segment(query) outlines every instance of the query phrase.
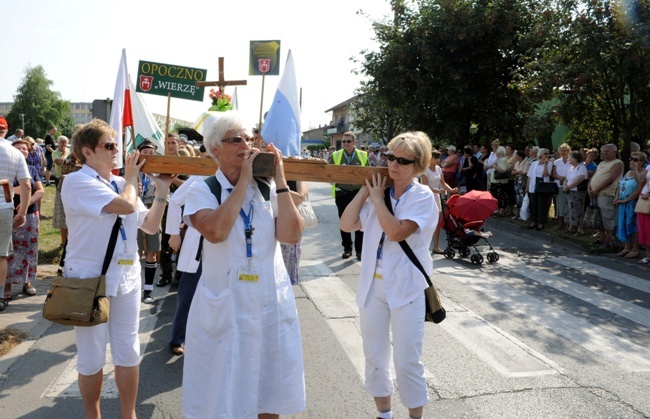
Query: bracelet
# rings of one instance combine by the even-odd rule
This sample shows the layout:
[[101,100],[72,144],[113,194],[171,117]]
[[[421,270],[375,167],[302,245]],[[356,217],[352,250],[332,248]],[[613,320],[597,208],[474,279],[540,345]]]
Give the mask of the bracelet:
[[163,203],[163,204],[167,202],[166,199],[167,198],[155,197],[154,199],[156,202]]
[[290,189],[285,187],[285,188],[278,189],[276,190],[276,194],[278,194],[288,192],[290,191]]

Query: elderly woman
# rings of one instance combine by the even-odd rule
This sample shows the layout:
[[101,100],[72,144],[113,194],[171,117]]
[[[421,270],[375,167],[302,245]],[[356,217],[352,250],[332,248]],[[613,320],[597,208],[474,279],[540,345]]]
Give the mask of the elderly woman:
[[[556,184],[561,188],[563,185],[568,171],[571,166],[570,158],[571,149],[567,143],[562,143],[558,149],[559,157],[553,161],[553,171],[550,177],[555,180]],[[558,221],[557,229],[563,229],[565,224],[565,217],[567,205],[567,194],[559,193],[556,197],[556,217]]]
[[529,197],[530,215],[530,224],[528,229],[535,229],[540,230],[544,229],[548,219],[548,214],[550,207],[551,199],[552,195],[536,193],[535,189],[538,182],[549,182],[553,166],[549,159],[549,150],[545,148],[540,148],[537,153],[537,159],[531,163],[527,174],[527,184],[526,188]]
[[[83,165],[80,170],[67,175],[61,191],[61,195],[70,237],[65,265],[65,276],[73,278],[92,278],[100,275],[105,256],[109,252],[113,253],[106,275],[106,293],[110,300],[110,319],[105,323],[90,327],[75,327],[78,381],[87,418],[101,417],[100,401],[103,379],[103,370],[106,360],[106,345],[110,342],[115,378],[120,400],[122,418],[134,418],[139,378],[140,346],[138,335],[139,328],[141,269],[137,249],[137,228],[153,235],[159,228],[171,180],[169,176],[151,178],[157,186],[157,195],[153,206],[148,211],[138,196],[139,169],[145,162],[138,163],[139,151],[126,156],[124,163],[125,177],[113,176],[112,171],[117,165],[118,145],[113,139],[118,135],[109,125],[99,119],[93,119],[78,130],[73,137],[74,153]],[[114,249],[107,249],[108,240],[117,227],[120,233]]]
[[[422,174],[429,165],[431,157],[430,139],[423,132],[407,132],[392,139],[388,146],[389,174],[394,183],[389,191],[385,191],[385,178],[376,175],[364,185],[345,211],[340,222],[341,229],[348,231],[364,230],[362,266],[356,301],[360,309],[360,322],[366,365],[365,389],[373,396],[380,418],[390,418],[393,387],[390,364],[391,358],[391,330],[393,359],[401,400],[412,418],[422,418],[423,406],[428,400],[428,390],[421,359],[424,328],[425,299],[424,290],[429,286],[422,274],[398,243],[405,240],[429,276],[433,268],[429,248],[433,231],[438,222],[438,212],[430,209],[435,207],[433,194],[428,186],[413,181],[414,176]],[[387,208],[385,192],[389,193],[393,214]]]
[[[645,178],[639,175],[646,162],[646,154],[641,152],[633,152],[629,161],[629,165],[630,169],[619,182],[616,198],[614,202],[618,207],[617,238],[624,243],[624,249],[616,255],[627,258],[637,258],[639,255],[639,244],[637,236],[638,231],[637,216],[635,212],[635,207],[639,196],[645,184]],[[641,178],[641,182],[637,181],[637,177]]]
[[567,232],[574,233],[583,234],[580,224],[582,219],[586,192],[586,182],[588,174],[586,167],[582,162],[582,153],[578,152],[572,152],[569,158],[569,161],[571,166],[566,173],[562,186],[563,191],[566,196],[566,208],[565,223],[567,226]]
[[183,414],[189,418],[225,417],[234,418],[276,417],[298,413],[306,408],[301,338],[296,305],[290,281],[282,259],[280,243],[296,244],[302,235],[303,222],[291,197],[284,173],[281,153],[271,144],[268,149],[275,157],[275,171],[272,179],[254,179],[252,166],[260,151],[250,146],[245,126],[236,112],[225,112],[212,127],[204,143],[209,154],[219,165],[215,176],[194,183],[189,190],[184,211],[184,220],[199,231],[204,238],[202,246],[202,272],[189,313],[187,324],[183,381]]
[[525,181],[530,162],[526,159],[526,155],[525,151],[519,150],[514,155],[511,174],[515,176],[514,182],[515,202],[515,206],[513,219],[517,219],[519,216],[519,209],[521,208],[525,192]]
[[503,146],[499,146],[496,150],[496,157],[497,159],[492,169],[490,182],[491,186],[490,190],[491,194],[497,198],[498,202],[498,210],[495,216],[502,217],[506,215],[509,205],[508,189],[509,172],[508,174],[509,164],[506,154],[506,150]]
[[[38,248],[39,220],[38,203],[45,194],[40,175],[35,167],[28,164],[29,172],[31,176],[30,182],[31,186],[31,197],[28,206],[25,224],[20,227],[14,228],[12,233],[13,245],[13,253],[7,258],[8,268],[4,291],[6,300],[11,300],[11,284],[20,286],[25,294],[30,296],[35,295],[36,291],[32,284],[36,277],[38,261]],[[25,139],[18,139],[12,143],[12,146],[19,150],[27,160],[29,154],[30,142]],[[14,194],[14,212],[16,213],[23,204],[20,200],[20,194]],[[13,185],[16,189],[20,185],[16,178]]]

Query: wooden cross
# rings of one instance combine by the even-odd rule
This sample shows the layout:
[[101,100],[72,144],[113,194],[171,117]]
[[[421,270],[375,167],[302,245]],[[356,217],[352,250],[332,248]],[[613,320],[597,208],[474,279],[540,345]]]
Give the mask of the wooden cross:
[[[311,160],[307,159],[283,158],[285,177],[289,180],[293,180],[348,184],[364,184],[366,179],[370,179],[374,173],[379,173],[386,177],[388,185],[392,184],[386,167],[354,166],[327,164],[324,160],[318,159]],[[141,156],[140,160],[146,158],[146,162],[140,172],[147,173],[202,175],[207,176],[215,174],[217,170],[217,163],[211,158],[182,157],[178,156]]]
[[220,91],[223,92],[223,88],[226,86],[247,85],[247,81],[245,80],[226,81],[224,75],[224,57],[219,57],[218,61],[219,63],[219,79],[216,81],[211,81],[195,82],[196,86],[200,87],[211,86],[218,86]]

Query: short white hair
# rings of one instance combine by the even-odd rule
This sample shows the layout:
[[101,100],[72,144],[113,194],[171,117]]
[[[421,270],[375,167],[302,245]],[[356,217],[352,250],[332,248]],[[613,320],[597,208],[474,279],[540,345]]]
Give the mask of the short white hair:
[[235,111],[227,111],[220,115],[219,119],[213,124],[204,140],[206,151],[213,159],[218,160],[216,156],[213,153],[213,148],[222,145],[222,140],[228,131],[245,129],[244,124],[240,117],[239,113]]

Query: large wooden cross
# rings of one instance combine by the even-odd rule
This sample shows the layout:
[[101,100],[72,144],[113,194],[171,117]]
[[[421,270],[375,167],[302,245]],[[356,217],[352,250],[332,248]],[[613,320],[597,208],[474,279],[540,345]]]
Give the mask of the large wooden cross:
[[247,80],[242,80],[226,81],[224,74],[224,57],[218,57],[219,73],[219,77],[217,81],[210,81],[196,82],[196,86],[200,87],[213,86],[218,86],[220,91],[223,92],[223,87],[228,86],[247,85]]
[[[392,183],[388,175],[387,167],[379,167],[336,165],[330,164],[320,159],[307,159],[283,158],[285,175],[288,180],[293,180],[348,184],[364,184],[366,179],[370,179],[374,173],[379,173],[386,177],[388,184]],[[201,175],[209,176],[214,174],[218,167],[216,162],[210,158],[183,157],[177,156],[141,156],[140,160],[146,158],[146,162],[140,171],[146,173]]]

